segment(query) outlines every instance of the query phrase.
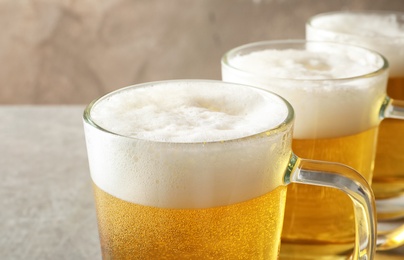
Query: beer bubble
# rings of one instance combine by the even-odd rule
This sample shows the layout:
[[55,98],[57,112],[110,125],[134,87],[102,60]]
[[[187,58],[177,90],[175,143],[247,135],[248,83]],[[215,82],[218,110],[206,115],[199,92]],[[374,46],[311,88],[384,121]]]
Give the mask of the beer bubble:
[[330,41],[348,43],[367,48],[372,50],[376,50],[387,58],[390,64],[390,75],[393,77],[402,76],[404,69],[404,41],[404,18],[402,13],[386,12],[368,11],[366,12],[342,12],[328,13],[316,16],[312,18],[306,27],[306,38],[310,40]]
[[295,116],[294,139],[330,138],[345,135],[351,135],[376,126],[379,122],[378,114],[376,110],[380,108],[385,96],[386,77],[377,76],[377,72],[387,74],[387,70],[383,70],[384,62],[383,58],[376,53],[358,47],[339,44],[317,43],[307,42],[304,48],[277,49],[270,45],[264,47],[260,50],[256,50],[242,54],[235,54],[228,60],[228,64],[222,64],[222,77],[224,81],[231,82],[244,83],[271,91],[280,95],[290,102],[294,108]]
[[[288,113],[287,109],[278,97],[266,95],[257,90],[248,90],[236,86],[212,86],[201,83],[197,83],[186,86],[177,83],[173,84],[166,83],[147,88],[136,88],[128,90],[123,93],[119,92],[96,104],[93,109],[91,116],[98,125],[114,133],[135,138],[163,142],[206,142],[221,141],[253,135],[275,127],[284,121]],[[272,115],[266,118],[262,115]]]
[[215,81],[170,81],[151,85],[125,88],[98,100],[93,106],[91,112],[91,121],[99,127],[85,124],[86,138],[92,179],[97,187],[111,195],[126,201],[143,205],[166,208],[204,208],[228,205],[259,197],[283,185],[283,171],[286,167],[290,156],[291,143],[281,143],[282,137],[292,128],[290,109],[283,99],[262,89]]

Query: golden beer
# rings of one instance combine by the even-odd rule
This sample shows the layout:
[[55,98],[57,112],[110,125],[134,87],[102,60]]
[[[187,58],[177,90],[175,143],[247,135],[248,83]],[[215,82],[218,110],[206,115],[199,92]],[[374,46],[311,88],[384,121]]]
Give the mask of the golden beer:
[[[378,54],[362,48],[337,43],[285,41],[281,42],[272,41],[253,43],[236,48],[227,53],[222,60],[222,79],[226,81],[252,85],[272,91],[284,97],[292,104],[296,114],[292,145],[292,149],[296,155],[302,158],[340,163],[350,166],[359,172],[367,181],[371,181],[373,171],[378,130],[380,108],[386,95],[385,90],[387,79],[387,66],[383,58]],[[280,254],[282,259],[325,259],[346,258],[352,251],[355,241],[355,232],[354,209],[348,196],[339,191],[324,187],[316,187],[299,184],[290,184],[288,188]]]
[[[301,249],[304,248],[306,255],[313,255],[332,252],[338,255],[348,254],[353,247],[355,237],[354,224],[354,214],[351,201],[343,192],[324,187],[320,187],[297,184],[290,184],[288,188],[284,224],[284,228],[282,234],[282,248],[289,257],[298,257],[302,255]],[[357,170],[370,182],[372,175],[374,156],[377,134],[377,128],[372,128],[361,133],[338,138],[322,139],[294,139],[292,143],[292,148],[297,155],[304,158],[337,162],[349,165]],[[325,245],[327,245],[328,252],[323,251]]]
[[[392,98],[396,100],[404,100],[404,54],[403,50],[404,42],[404,12],[382,11],[338,11],[327,13],[319,14],[309,19],[306,25],[306,39],[310,40],[331,41],[353,44],[377,51],[387,58],[389,65],[389,77],[387,88],[387,94]],[[380,199],[377,204],[383,205],[380,210],[379,218],[391,218],[387,215],[393,216],[402,214],[394,208],[388,209],[390,206],[388,202],[382,200],[395,197],[404,194],[404,121],[397,119],[392,119],[384,118],[380,124],[374,172],[374,176],[372,186],[376,199]],[[380,213],[383,207],[384,213]]]
[[158,83],[152,83],[116,91],[89,106],[85,113],[85,130],[90,169],[94,189],[99,231],[103,259],[254,259],[273,260],[278,257],[286,196],[285,172],[291,157],[292,119],[291,109],[282,98],[260,89],[220,82],[190,81],[170,81]]
[[[397,119],[384,119],[379,126],[379,133],[375,165],[372,187],[374,191],[376,198],[382,199],[394,197],[404,194],[404,121]],[[388,82],[387,91],[388,94],[391,98],[399,100],[404,100],[404,78],[390,78]]]
[[248,201],[226,206],[201,209],[177,209],[161,208],[139,205],[121,200],[103,191],[95,185],[94,186],[103,259],[276,259],[278,254],[279,246],[278,242],[280,234],[286,194],[286,186],[281,186],[263,196]]

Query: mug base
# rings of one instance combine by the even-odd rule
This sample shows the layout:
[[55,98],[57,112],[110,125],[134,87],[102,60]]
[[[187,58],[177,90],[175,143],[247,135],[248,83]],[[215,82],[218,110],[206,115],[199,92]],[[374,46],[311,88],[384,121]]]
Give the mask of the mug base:
[[307,244],[295,242],[286,242],[282,241],[279,260],[284,260],[340,260],[344,260],[349,259],[354,247],[354,243],[342,244]]

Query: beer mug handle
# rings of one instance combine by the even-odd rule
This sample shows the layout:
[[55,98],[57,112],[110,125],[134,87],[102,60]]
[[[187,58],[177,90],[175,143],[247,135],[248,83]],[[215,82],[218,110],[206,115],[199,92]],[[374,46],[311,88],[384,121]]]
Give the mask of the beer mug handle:
[[404,101],[400,100],[395,100],[389,97],[386,97],[383,103],[380,111],[380,115],[381,119],[385,118],[404,119]]
[[[377,239],[377,250],[387,250],[395,248],[404,245],[404,225],[401,226],[390,231],[378,232]],[[389,97],[386,97],[382,105],[380,112],[380,118],[404,119],[404,101],[400,100],[395,100]]]
[[352,259],[357,259],[364,260],[373,259],[375,253],[376,243],[376,222],[375,218],[376,214],[375,209],[374,195],[368,183],[358,172],[351,168],[342,164],[321,161],[302,159],[293,154],[288,167],[288,172],[285,176],[286,183],[295,183],[329,187],[339,189],[348,195],[351,199],[354,205],[355,219],[355,229],[356,233],[354,250],[352,255]]

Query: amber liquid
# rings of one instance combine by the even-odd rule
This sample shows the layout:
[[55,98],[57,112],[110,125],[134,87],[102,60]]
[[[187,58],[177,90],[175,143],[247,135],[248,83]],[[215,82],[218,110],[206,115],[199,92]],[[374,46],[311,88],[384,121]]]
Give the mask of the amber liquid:
[[281,186],[261,197],[249,201],[227,206],[203,209],[179,209],[159,208],[139,205],[121,200],[103,191],[94,184],[99,230],[103,259],[277,259],[279,251],[280,238],[286,193],[286,186]]
[[[350,254],[354,246],[355,237],[353,204],[349,197],[340,191],[335,189],[298,184],[290,184],[288,188],[281,251],[282,259],[324,259],[328,257],[345,256]],[[362,174],[369,181],[371,180],[374,161],[377,132],[377,128],[373,128],[358,134],[339,138],[303,140],[293,139],[293,146],[294,153],[303,158],[337,162],[351,166]]]
[[[379,126],[379,133],[373,183],[372,187],[375,193],[375,197],[379,199],[395,197],[404,194],[404,120],[394,119],[384,119]],[[391,78],[388,82],[387,93],[391,98],[399,100],[404,100],[404,78]]]

